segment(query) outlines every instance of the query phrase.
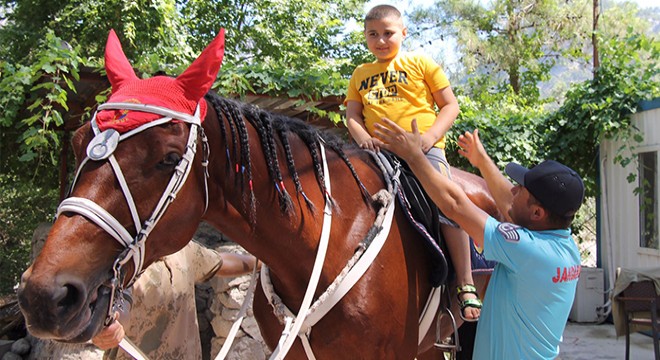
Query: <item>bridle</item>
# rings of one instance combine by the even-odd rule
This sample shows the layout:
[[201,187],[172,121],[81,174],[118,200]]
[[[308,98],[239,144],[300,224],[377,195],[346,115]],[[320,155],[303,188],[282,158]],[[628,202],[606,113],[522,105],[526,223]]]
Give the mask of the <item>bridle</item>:
[[[65,212],[77,213],[98,225],[122,245],[124,249],[115,260],[113,266],[113,276],[110,280],[111,295],[107,317],[105,321],[106,325],[112,322],[115,306],[119,306],[123,303],[124,289],[132,286],[143,271],[146,240],[182,187],[191,171],[197,148],[198,140],[201,136],[202,143],[205,190],[205,213],[208,207],[208,170],[209,148],[208,141],[201,124],[199,102],[194,115],[179,112],[155,105],[117,102],[99,105],[97,111],[106,110],[130,110],[151,113],[163,116],[162,118],[149,122],[122,134],[113,129],[101,131],[98,126],[95,113],[91,121],[91,127],[95,135],[87,147],[86,156],[80,164],[70,189],[72,193],[83,167],[90,161],[108,161],[111,165],[130,211],[137,235],[132,236],[126,228],[108,211],[89,199],[78,197],[68,197],[61,202],[57,211],[57,216]],[[173,121],[178,120],[191,124],[185,152],[171,177],[156,206],[147,220],[141,221],[136,205],[120,166],[113,154],[119,142],[150,128]],[[125,286],[122,276],[122,267],[132,259],[134,266],[134,271]]]

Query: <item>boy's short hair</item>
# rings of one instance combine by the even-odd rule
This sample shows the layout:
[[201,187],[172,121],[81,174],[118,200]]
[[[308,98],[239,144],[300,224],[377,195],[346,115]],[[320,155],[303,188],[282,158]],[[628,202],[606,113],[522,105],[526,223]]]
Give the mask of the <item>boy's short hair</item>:
[[372,20],[381,20],[388,17],[393,16],[400,18],[402,17],[400,11],[395,7],[391,5],[377,5],[368,11],[365,17],[364,22]]

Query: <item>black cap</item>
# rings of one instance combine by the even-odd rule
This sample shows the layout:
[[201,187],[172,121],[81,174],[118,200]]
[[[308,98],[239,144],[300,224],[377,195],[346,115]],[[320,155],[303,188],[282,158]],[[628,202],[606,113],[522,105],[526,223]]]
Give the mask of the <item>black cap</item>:
[[580,176],[572,169],[558,162],[551,160],[547,160],[530,169],[528,169],[516,163],[509,163],[505,168],[505,172],[515,181],[526,188],[544,207],[556,215],[565,217],[574,216],[582,204],[584,197],[584,185]]

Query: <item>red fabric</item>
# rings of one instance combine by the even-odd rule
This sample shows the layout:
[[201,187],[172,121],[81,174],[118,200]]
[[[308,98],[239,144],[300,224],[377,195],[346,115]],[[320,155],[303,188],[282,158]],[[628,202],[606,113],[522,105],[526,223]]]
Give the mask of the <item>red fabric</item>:
[[[108,102],[124,102],[156,105],[187,114],[194,114],[198,100],[193,100],[186,98],[176,79],[164,76],[157,76],[149,79],[130,81],[110,96]],[[122,133],[138,127],[146,123],[164,117],[161,115],[137,111],[119,110],[104,110],[97,113],[96,120],[101,131],[112,128]],[[206,113],[206,101],[201,101],[200,106],[200,116],[203,120]]]
[[[126,58],[114,30],[109,33],[105,56],[106,71],[113,90],[107,102],[125,102],[147,104],[159,106],[183,113],[194,114],[197,104],[200,103],[200,119],[204,119],[206,112],[206,101],[200,101],[209,90],[217,76],[222,61],[224,50],[224,28],[190,66],[180,75],[176,78],[161,76],[145,79],[139,79]],[[112,128],[122,133],[136,128],[148,122],[161,118],[161,115],[137,111],[121,110],[105,110],[97,112],[96,121],[101,131]]]

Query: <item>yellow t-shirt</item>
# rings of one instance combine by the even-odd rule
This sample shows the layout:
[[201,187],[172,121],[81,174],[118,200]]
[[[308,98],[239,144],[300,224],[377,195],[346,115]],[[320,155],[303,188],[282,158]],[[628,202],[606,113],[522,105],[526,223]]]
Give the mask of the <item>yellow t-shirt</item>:
[[[411,131],[411,120],[416,117],[420,133],[424,133],[434,122],[437,116],[434,106],[434,101],[432,93],[447,87],[450,83],[441,67],[431,58],[420,54],[412,53],[402,53],[387,63],[368,63],[358,66],[354,71],[350,81],[345,103],[349,101],[357,101],[363,104],[363,116],[366,128],[370,134],[374,134],[374,124],[380,121],[381,117],[386,117],[395,122],[404,129]],[[445,149],[445,136],[434,145],[440,148]]]

